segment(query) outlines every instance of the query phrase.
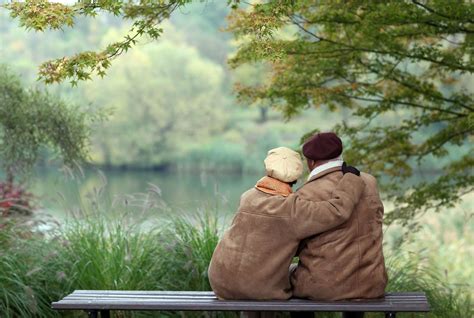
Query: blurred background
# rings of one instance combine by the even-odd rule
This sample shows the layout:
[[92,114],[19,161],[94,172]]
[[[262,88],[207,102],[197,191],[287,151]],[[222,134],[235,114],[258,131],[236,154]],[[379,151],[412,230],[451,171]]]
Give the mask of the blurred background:
[[[244,104],[238,101],[233,88],[237,82],[256,84],[265,82],[265,67],[242,66],[230,71],[226,60],[235,53],[237,46],[231,33],[225,32],[226,18],[230,11],[225,0],[191,4],[174,12],[163,25],[164,33],[158,41],[142,42],[115,60],[105,77],[79,83],[73,88],[69,83],[48,85],[47,90],[70,104],[104,114],[104,120],[94,123],[88,163],[70,171],[52,159],[48,150],[42,148],[40,158],[28,183],[39,211],[64,220],[69,210],[82,209],[87,198],[98,193],[113,206],[105,212],[114,212],[113,205],[117,200],[137,200],[137,195],[151,191],[159,197],[160,209],[153,209],[147,217],[160,218],[175,214],[193,214],[202,211],[213,211],[229,220],[236,209],[241,194],[254,185],[264,172],[263,160],[270,149],[281,145],[299,150],[301,136],[315,129],[326,130],[350,116],[344,110],[332,112],[324,105],[315,110],[305,110],[287,122],[282,114],[264,103]],[[474,198],[472,193],[465,196],[462,202],[439,213],[427,212],[417,223],[417,229],[394,223],[385,231],[386,250],[397,250],[403,240],[407,243],[403,247],[407,254],[437,265],[436,272],[445,279],[449,288],[466,290],[466,312],[472,308],[470,301],[474,279],[474,234],[473,216]],[[27,32],[4,9],[0,14],[0,62],[19,76],[26,87],[45,87],[37,79],[38,65],[47,60],[89,50],[96,50],[115,40],[121,39],[130,27],[126,20],[102,13],[97,19],[79,17],[74,28],[66,28],[60,31]],[[431,173],[435,174],[442,163],[433,158],[425,166],[425,170],[414,175],[420,180],[429,179]],[[472,89],[472,83],[460,82],[456,85]],[[387,211],[396,207],[394,203],[385,201]],[[461,157],[461,152],[452,152],[451,157]]]
[[[106,120],[94,126],[89,165],[83,167],[83,175],[76,174],[75,181],[68,178],[51,162],[41,159],[34,180],[34,193],[42,197],[41,204],[56,216],[62,213],[56,201],[58,192],[62,193],[70,204],[76,204],[81,196],[101,182],[96,169],[103,171],[109,185],[106,189],[110,195],[146,191],[149,182],[159,186],[165,201],[177,208],[190,208],[206,204],[218,204],[226,212],[235,210],[240,194],[253,185],[263,172],[263,161],[269,148],[284,146],[298,149],[301,136],[314,129],[328,129],[344,115],[326,110],[305,112],[286,123],[280,113],[263,104],[245,105],[237,103],[232,86],[237,82],[264,81],[264,69],[255,69],[249,66],[230,71],[226,59],[233,54],[235,47],[231,33],[223,32],[230,9],[224,1],[210,1],[205,3],[194,3],[173,13],[171,19],[164,24],[164,38],[151,43],[142,43],[115,61],[106,77],[78,83],[77,87],[71,87],[70,83],[48,85],[49,92],[60,96],[69,103],[105,112],[108,116]],[[120,39],[130,26],[120,18],[104,14],[97,19],[79,18],[75,27],[60,31],[26,32],[5,12],[1,12],[0,21],[1,42],[0,61],[18,73],[26,86],[42,86],[36,81],[38,65],[49,59],[70,55],[77,51],[97,49],[112,41]],[[46,152],[42,158],[49,158]]]

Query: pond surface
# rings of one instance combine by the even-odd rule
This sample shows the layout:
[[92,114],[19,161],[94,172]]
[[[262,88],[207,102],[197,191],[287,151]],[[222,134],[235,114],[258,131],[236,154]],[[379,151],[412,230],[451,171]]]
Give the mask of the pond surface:
[[158,199],[172,211],[181,212],[188,212],[205,211],[229,214],[234,212],[238,206],[240,195],[248,189],[254,186],[260,175],[247,175],[223,173],[198,173],[143,171],[100,171],[96,169],[85,170],[83,175],[68,176],[56,169],[43,169],[38,171],[32,182],[32,190],[39,198],[39,202],[43,211],[60,218],[65,217],[69,210],[78,209],[90,203],[92,197],[99,194],[101,198],[97,201],[104,203],[106,214],[108,209],[113,210],[112,206],[113,202],[129,200],[133,201],[132,197],[137,198],[145,198],[148,192],[154,199]]

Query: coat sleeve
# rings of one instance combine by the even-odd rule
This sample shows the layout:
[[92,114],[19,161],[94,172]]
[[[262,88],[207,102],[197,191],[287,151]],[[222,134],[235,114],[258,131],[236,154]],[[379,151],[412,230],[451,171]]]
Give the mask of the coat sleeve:
[[359,177],[350,173],[346,173],[343,177],[334,191],[331,198],[326,201],[319,201],[319,202],[303,199],[296,193],[289,196],[285,202],[286,207],[290,212],[290,227],[292,228],[296,238],[300,240],[313,235],[324,232],[341,224],[348,220],[359,200],[365,187],[364,181]]

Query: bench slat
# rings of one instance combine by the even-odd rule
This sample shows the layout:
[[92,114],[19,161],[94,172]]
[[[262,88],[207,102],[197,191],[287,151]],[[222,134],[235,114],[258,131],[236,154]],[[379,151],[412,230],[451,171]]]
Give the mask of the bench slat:
[[293,299],[281,301],[276,300],[268,301],[242,300],[226,301],[217,299],[213,292],[165,291],[124,291],[76,290],[62,300],[53,303],[51,308],[61,310],[153,310],[176,311],[362,311],[369,312],[373,311],[382,312],[392,311],[397,312],[429,312],[429,306],[425,294],[420,292],[408,293],[387,293],[385,299],[377,299],[354,301],[340,301],[336,302],[314,301],[302,299]]
[[[195,299],[208,300],[214,300],[218,299],[214,296],[201,296],[163,295],[137,295],[133,294],[123,295],[105,294],[101,294],[79,295],[71,294],[63,298],[68,299],[74,298],[79,299],[104,298],[114,298],[125,299],[130,298],[147,299],[174,299],[178,300],[183,299],[187,299],[191,300]],[[377,299],[356,300],[350,301],[354,303],[363,302],[373,302],[396,301],[425,301],[427,297],[416,296],[418,297],[408,297],[388,297]],[[308,300],[298,298],[294,298],[295,300],[308,301]]]
[[[162,304],[166,306],[171,303],[176,304],[182,304],[183,306],[194,305],[209,308],[208,305],[213,306],[220,305],[224,303],[223,301],[216,301],[217,303],[198,301],[190,301],[162,300],[158,301],[151,299],[145,300],[127,299],[129,300],[117,299],[107,299],[106,301],[96,300],[87,301],[87,304],[99,304],[103,305],[112,304],[138,304],[138,303],[146,305],[153,304],[151,305]],[[365,306],[370,306],[373,308],[377,309],[381,307],[386,307],[388,306],[393,309],[395,307],[399,308],[404,307],[411,307],[409,308],[418,307],[424,307],[424,302],[408,302],[406,303],[381,303],[377,304],[373,303],[369,304],[357,304],[356,307]],[[301,302],[299,303],[293,303],[288,305],[293,306],[308,305],[308,303]],[[352,303],[350,304],[334,304],[328,303],[332,306],[349,305],[354,307]],[[77,304],[77,300],[67,300],[70,305]],[[257,305],[259,306],[264,302],[261,302],[257,304],[243,303],[245,305],[253,306]],[[310,304],[309,305],[318,307],[322,304]],[[85,304],[86,302],[80,302],[80,304]],[[268,303],[271,304],[277,304],[275,303]]]
[[[183,292],[179,291],[173,292],[168,291],[166,292],[156,291],[152,292],[138,291],[124,291],[102,290],[96,290],[94,291],[89,291],[85,292],[79,291],[75,291],[69,295],[81,295],[99,294],[104,295],[127,295],[131,294],[136,295],[160,295],[183,296],[192,295],[200,296],[215,297],[215,294],[212,292]],[[416,292],[411,293],[406,293],[402,294],[396,293],[386,293],[384,297],[417,297],[417,296],[421,297],[425,297],[425,293]]]
[[406,311],[413,312],[425,312],[429,311],[429,307],[422,304],[400,304],[396,306],[389,303],[375,304],[333,303],[302,303],[296,304],[289,302],[280,303],[268,302],[253,303],[232,301],[234,302],[218,301],[201,303],[191,302],[186,303],[173,301],[166,302],[160,301],[133,301],[125,302],[121,300],[119,301],[91,301],[87,303],[82,302],[79,304],[75,301],[65,301],[60,305],[53,306],[54,309],[76,309],[80,310],[91,309],[102,310],[106,309],[111,310],[140,310],[193,311],[291,311],[349,311],[378,312],[402,312]]
[[[211,291],[144,291],[122,290],[76,290],[69,295],[96,294],[102,294],[100,295],[109,294],[118,294],[131,295],[129,294],[138,295],[168,295],[175,296],[179,295],[200,296],[209,296],[214,298],[215,294]],[[418,296],[426,298],[424,292],[389,292],[385,294],[385,298],[392,297],[401,297],[405,296],[412,297]]]
[[[73,301],[78,301],[76,302],[92,300],[97,301],[101,300],[105,301],[109,300],[120,301],[152,300],[153,301],[168,301],[172,300],[176,301],[189,302],[195,301],[196,302],[208,302],[213,299],[193,297],[194,298],[186,298],[166,297],[162,297],[158,298],[154,297],[117,297],[113,296],[101,297],[75,297],[72,296],[64,298],[64,300]],[[363,303],[381,303],[388,302],[392,304],[415,303],[420,303],[422,304],[426,302],[426,299],[406,299],[400,300],[392,300],[370,301],[366,301]],[[307,300],[302,300],[298,302],[307,302]]]
[[[112,293],[106,292],[104,293],[99,291],[95,293],[82,294],[78,293],[73,293],[65,297],[64,299],[78,299],[101,298],[125,298],[123,299],[132,298],[143,299],[147,298],[160,299],[216,299],[215,295],[198,295],[194,294],[191,296],[180,294],[172,295],[174,294],[167,293],[163,295],[157,295],[138,293]],[[426,297],[422,295],[403,296],[387,294],[384,300],[394,302],[419,301],[426,301]],[[371,300],[363,300],[366,302],[382,301],[378,299],[373,299]]]
[[[162,297],[189,298],[193,297],[214,299],[216,298],[213,292],[183,292],[179,291],[173,292],[164,292],[156,291],[152,292],[134,291],[108,291],[110,290],[103,291],[98,290],[94,291],[89,291],[85,292],[81,291],[76,291],[65,297],[75,296],[76,297],[106,297],[111,296],[126,297],[130,296],[131,297]],[[426,297],[424,293],[415,292],[411,293],[387,293],[384,298],[390,300],[405,299],[421,299],[426,300]],[[365,300],[368,301],[377,301],[377,299],[373,299],[371,300]]]
[[187,295],[208,296],[215,297],[215,294],[211,291],[144,291],[122,290],[76,290],[69,295],[76,294],[115,294],[121,294],[128,295],[126,294],[143,295]]

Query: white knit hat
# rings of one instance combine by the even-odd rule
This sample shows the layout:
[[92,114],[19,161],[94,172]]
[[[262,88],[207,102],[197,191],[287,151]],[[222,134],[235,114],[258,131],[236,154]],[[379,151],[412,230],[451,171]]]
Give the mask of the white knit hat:
[[300,155],[296,152],[288,148],[284,147],[280,147],[269,150],[266,158],[264,161],[267,176],[272,177],[281,181],[286,182],[292,182],[298,179],[302,175],[303,169],[303,164]]

